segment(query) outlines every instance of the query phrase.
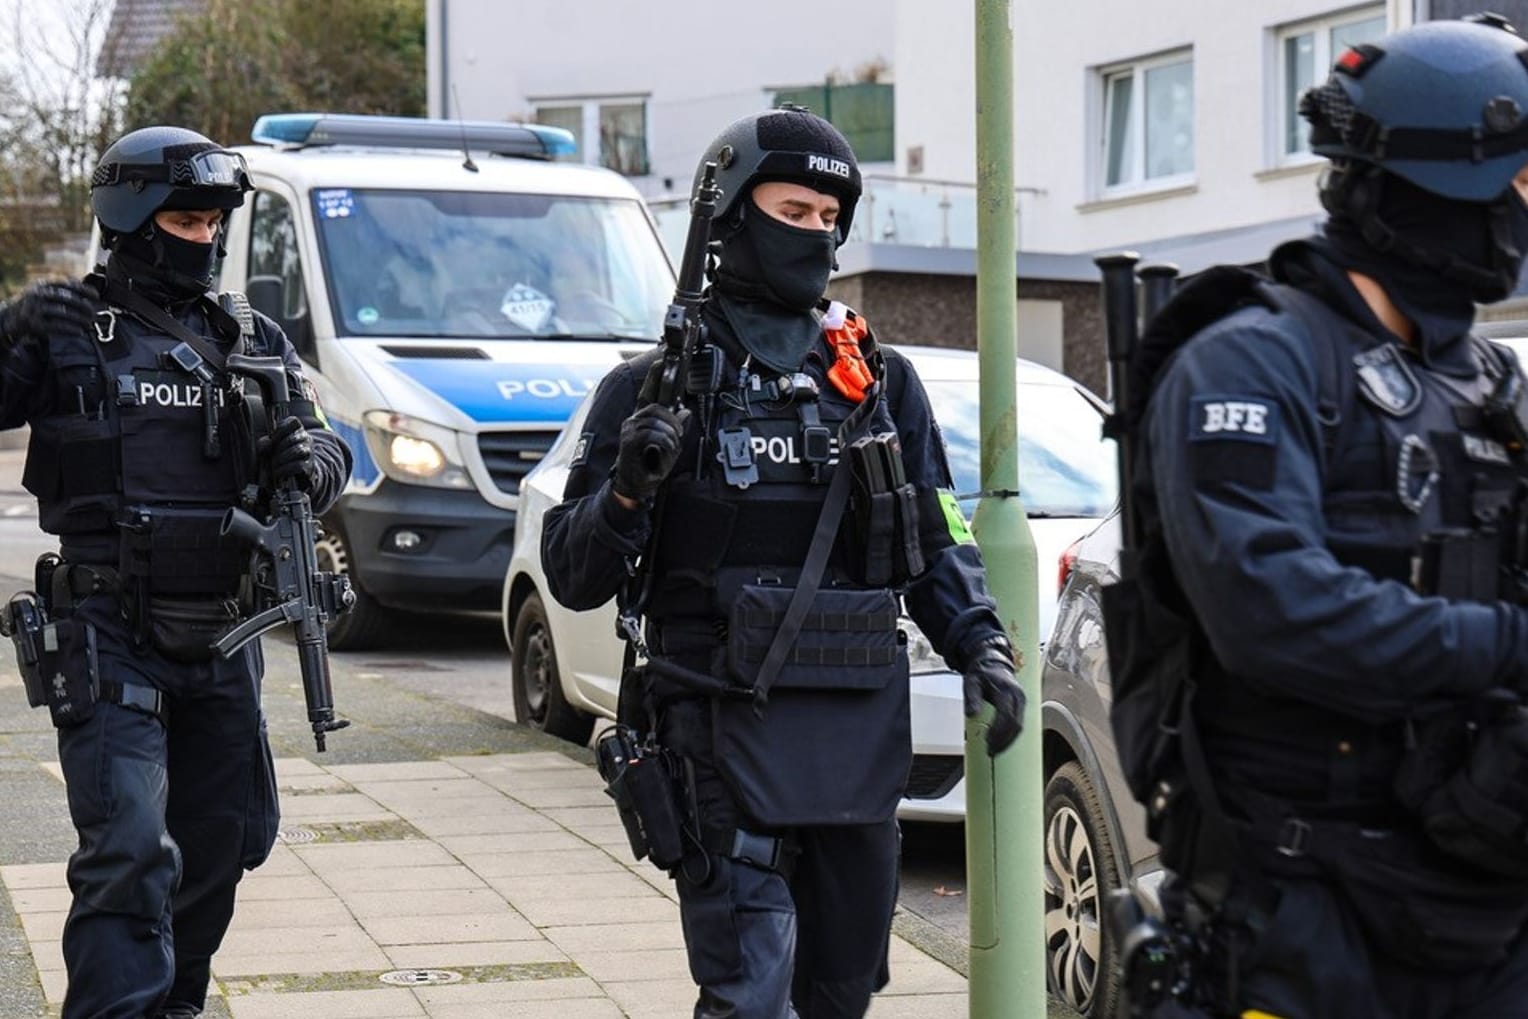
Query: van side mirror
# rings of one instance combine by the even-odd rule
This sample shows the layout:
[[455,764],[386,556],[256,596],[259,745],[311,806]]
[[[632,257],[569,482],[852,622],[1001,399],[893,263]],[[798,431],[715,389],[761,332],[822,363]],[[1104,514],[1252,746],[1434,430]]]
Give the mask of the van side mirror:
[[316,365],[318,360],[311,324],[311,316],[305,312],[295,318],[288,318],[285,313],[286,306],[285,283],[281,277],[273,275],[258,275],[249,277],[246,282],[246,295],[252,307],[274,320],[280,326],[304,361]]

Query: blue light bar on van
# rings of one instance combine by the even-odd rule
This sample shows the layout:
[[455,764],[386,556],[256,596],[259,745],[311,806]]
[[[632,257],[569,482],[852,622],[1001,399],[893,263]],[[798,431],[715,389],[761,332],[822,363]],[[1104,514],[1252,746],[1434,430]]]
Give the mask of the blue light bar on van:
[[483,121],[464,121],[384,116],[319,114],[265,114],[257,120],[252,131],[253,140],[262,144],[308,146],[363,146],[426,149],[467,149],[503,155],[545,159],[575,153],[573,134],[557,127]]

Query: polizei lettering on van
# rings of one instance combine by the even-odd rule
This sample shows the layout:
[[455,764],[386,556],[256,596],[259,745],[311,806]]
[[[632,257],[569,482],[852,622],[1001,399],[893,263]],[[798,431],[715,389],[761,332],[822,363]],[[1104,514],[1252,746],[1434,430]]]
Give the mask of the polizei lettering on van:
[[580,380],[539,378],[499,380],[496,384],[500,395],[506,400],[512,400],[519,396],[528,396],[541,399],[553,399],[569,397],[581,398],[590,392],[598,380]]

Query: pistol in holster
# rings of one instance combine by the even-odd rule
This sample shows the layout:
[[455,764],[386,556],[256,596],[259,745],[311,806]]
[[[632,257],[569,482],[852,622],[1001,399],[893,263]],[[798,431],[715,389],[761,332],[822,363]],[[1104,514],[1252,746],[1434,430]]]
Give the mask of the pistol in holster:
[[[30,708],[47,706],[55,726],[77,725],[92,716],[100,690],[95,628],[83,620],[71,618],[52,620],[47,598],[31,590],[14,595],[0,610],[0,635],[9,637],[15,648],[18,667]],[[38,590],[49,591],[53,572],[59,565],[56,555],[40,558],[37,568]]]
[[661,870],[670,870],[679,865],[683,856],[682,813],[668,753],[650,741],[644,745],[633,730],[622,724],[606,728],[596,743],[597,768],[607,784],[606,793],[614,800],[635,859],[648,859]]

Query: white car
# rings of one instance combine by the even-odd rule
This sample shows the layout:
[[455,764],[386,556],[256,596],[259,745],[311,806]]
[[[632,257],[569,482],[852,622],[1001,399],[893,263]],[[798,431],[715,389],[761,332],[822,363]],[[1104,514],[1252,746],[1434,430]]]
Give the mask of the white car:
[[[614,718],[623,648],[614,625],[614,602],[587,612],[568,611],[549,597],[539,557],[544,512],[561,500],[572,449],[589,405],[586,399],[543,460],[523,479],[513,548],[503,590],[503,622],[512,654],[512,683],[516,716],[521,722],[576,742],[587,742],[597,718]],[[1039,634],[1050,633],[1056,607],[1056,574],[1046,567],[1113,508],[1117,485],[1113,443],[1100,437],[1099,403],[1071,379],[1024,360],[1017,367],[1021,493],[1038,550]],[[964,819],[963,716],[960,676],[950,672],[909,618],[903,618],[911,655],[913,766],[899,816],[905,820],[959,821]],[[969,516],[979,489],[978,358],[970,351],[902,346],[896,349],[909,357],[927,390],[946,442],[956,489]]]

